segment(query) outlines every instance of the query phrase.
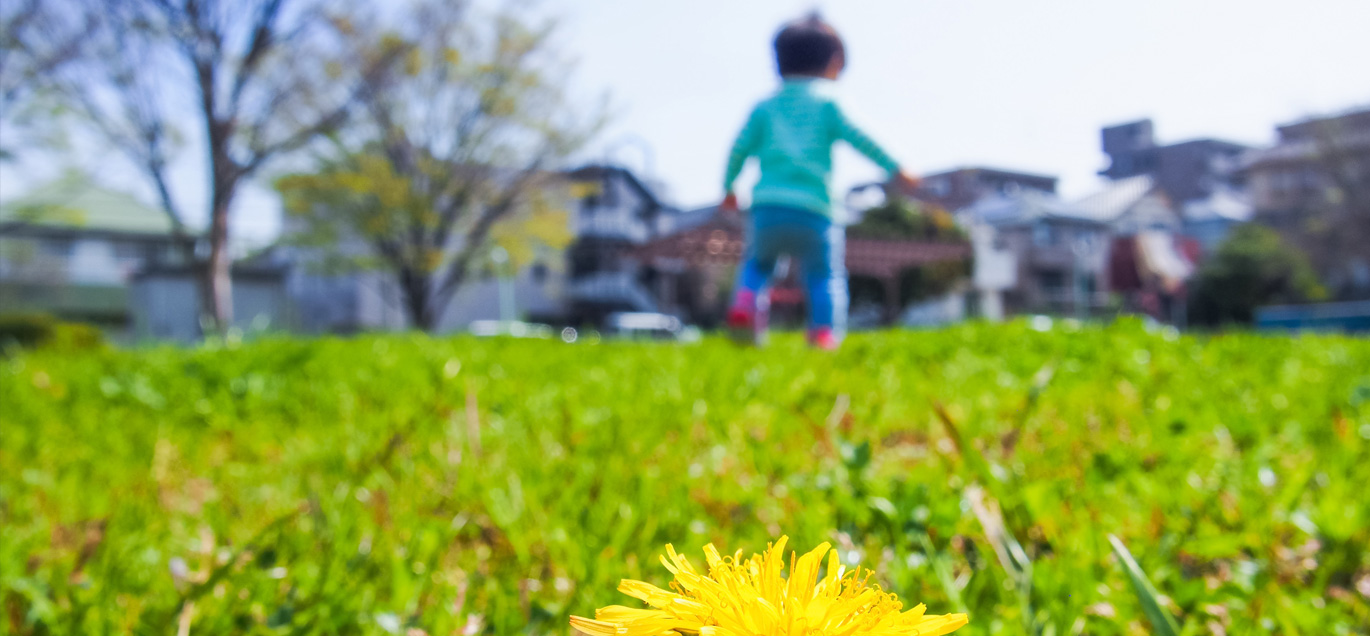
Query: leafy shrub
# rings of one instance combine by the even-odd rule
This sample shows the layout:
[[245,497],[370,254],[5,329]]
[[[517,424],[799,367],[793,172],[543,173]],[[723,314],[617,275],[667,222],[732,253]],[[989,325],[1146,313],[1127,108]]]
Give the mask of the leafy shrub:
[[1234,229],[1213,254],[1201,264],[1191,298],[1190,320],[1195,324],[1215,326],[1232,323],[1248,324],[1252,322],[1256,308],[1268,304],[1304,302],[1323,298],[1325,294],[1305,256],[1296,249],[1285,244],[1277,233],[1270,229],[1256,224],[1245,224]]
[[51,348],[65,350],[81,350],[98,348],[104,345],[105,341],[103,335],[96,327],[82,323],[65,322],[46,314],[10,314],[0,316],[0,351],[11,347],[28,348]]
[[895,240],[916,240],[938,242],[967,243],[969,239],[964,230],[958,226],[948,212],[938,207],[900,199],[892,199],[883,204],[865,211],[860,222],[847,228],[847,235],[853,238]]
[[[867,210],[859,223],[848,227],[847,235],[852,238],[882,240],[906,240],[939,243],[969,243],[969,238],[948,212],[938,207],[900,199],[891,199],[884,204]],[[898,301],[902,304],[939,296],[950,291],[972,272],[972,259],[939,262],[900,271]],[[886,291],[880,280],[854,274],[850,281],[853,306],[864,304],[883,304]]]

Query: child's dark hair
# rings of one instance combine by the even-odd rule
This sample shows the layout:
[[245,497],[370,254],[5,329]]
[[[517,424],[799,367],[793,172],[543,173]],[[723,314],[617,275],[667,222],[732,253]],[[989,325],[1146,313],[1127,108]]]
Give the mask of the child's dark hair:
[[840,56],[845,60],[845,51],[843,42],[833,27],[826,23],[816,12],[805,18],[785,25],[776,36],[774,40],[774,48],[779,75],[783,76],[794,75],[821,75],[835,57]]

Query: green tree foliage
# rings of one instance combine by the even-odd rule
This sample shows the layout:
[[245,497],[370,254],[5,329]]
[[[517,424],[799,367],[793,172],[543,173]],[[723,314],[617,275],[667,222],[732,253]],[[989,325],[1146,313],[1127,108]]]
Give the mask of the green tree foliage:
[[[864,212],[859,223],[848,226],[847,237],[877,240],[894,240],[969,244],[969,237],[949,213],[937,206],[891,196],[887,202]],[[971,274],[971,259],[945,261],[905,270],[899,276],[899,301],[903,304],[944,294]],[[851,282],[851,293],[854,304],[883,302],[886,290],[880,281],[869,277],[853,276]]]
[[95,327],[89,324],[66,322],[46,314],[0,314],[0,357],[10,351],[19,348],[51,348],[71,352],[102,348],[105,343],[103,334]]
[[1304,302],[1323,298],[1325,294],[1306,258],[1302,253],[1284,243],[1276,232],[1257,224],[1247,224],[1235,228],[1214,254],[1204,261],[1195,278],[1194,289],[1191,295],[1191,321],[1197,324],[1216,326],[1231,323],[1251,323],[1256,307],[1271,304]]
[[847,232],[848,236],[855,238],[893,240],[914,240],[938,242],[968,243],[969,239],[964,230],[958,226],[948,212],[936,206],[894,198],[887,202],[864,212],[859,223],[849,226]]
[[457,289],[480,267],[493,244],[506,248],[516,265],[530,260],[539,248],[560,248],[570,241],[566,214],[557,203],[568,198],[554,170],[598,128],[596,120],[578,120],[564,92],[565,69],[550,46],[550,27],[531,25],[509,13],[483,17],[464,5],[435,1],[418,4],[398,22],[369,27],[351,23],[340,25],[350,47],[330,67],[342,77],[378,59],[394,59],[386,72],[363,78],[362,116],[320,156],[313,170],[282,177],[275,182],[298,229],[290,240],[318,249],[326,261],[347,267],[383,269],[395,273],[413,325],[431,330]]

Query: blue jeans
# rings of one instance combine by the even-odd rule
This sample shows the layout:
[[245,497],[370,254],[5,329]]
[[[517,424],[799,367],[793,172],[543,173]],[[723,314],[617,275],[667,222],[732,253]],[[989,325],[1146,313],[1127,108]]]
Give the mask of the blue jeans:
[[844,259],[845,235],[843,228],[824,216],[804,210],[780,206],[755,206],[750,212],[749,234],[737,289],[758,295],[769,283],[779,257],[786,254],[799,266],[804,282],[809,308],[811,328],[829,327],[840,333],[845,329],[848,305],[848,285]]

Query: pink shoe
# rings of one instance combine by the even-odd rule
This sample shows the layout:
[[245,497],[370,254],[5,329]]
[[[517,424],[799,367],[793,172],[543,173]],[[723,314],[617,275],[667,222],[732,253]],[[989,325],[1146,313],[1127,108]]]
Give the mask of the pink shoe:
[[831,351],[839,348],[840,342],[830,327],[821,327],[809,331],[808,340],[810,346],[818,349]]
[[728,311],[726,321],[732,339],[739,344],[758,346],[764,343],[765,321],[764,313],[758,311],[755,293],[743,292],[738,294],[733,305]]

